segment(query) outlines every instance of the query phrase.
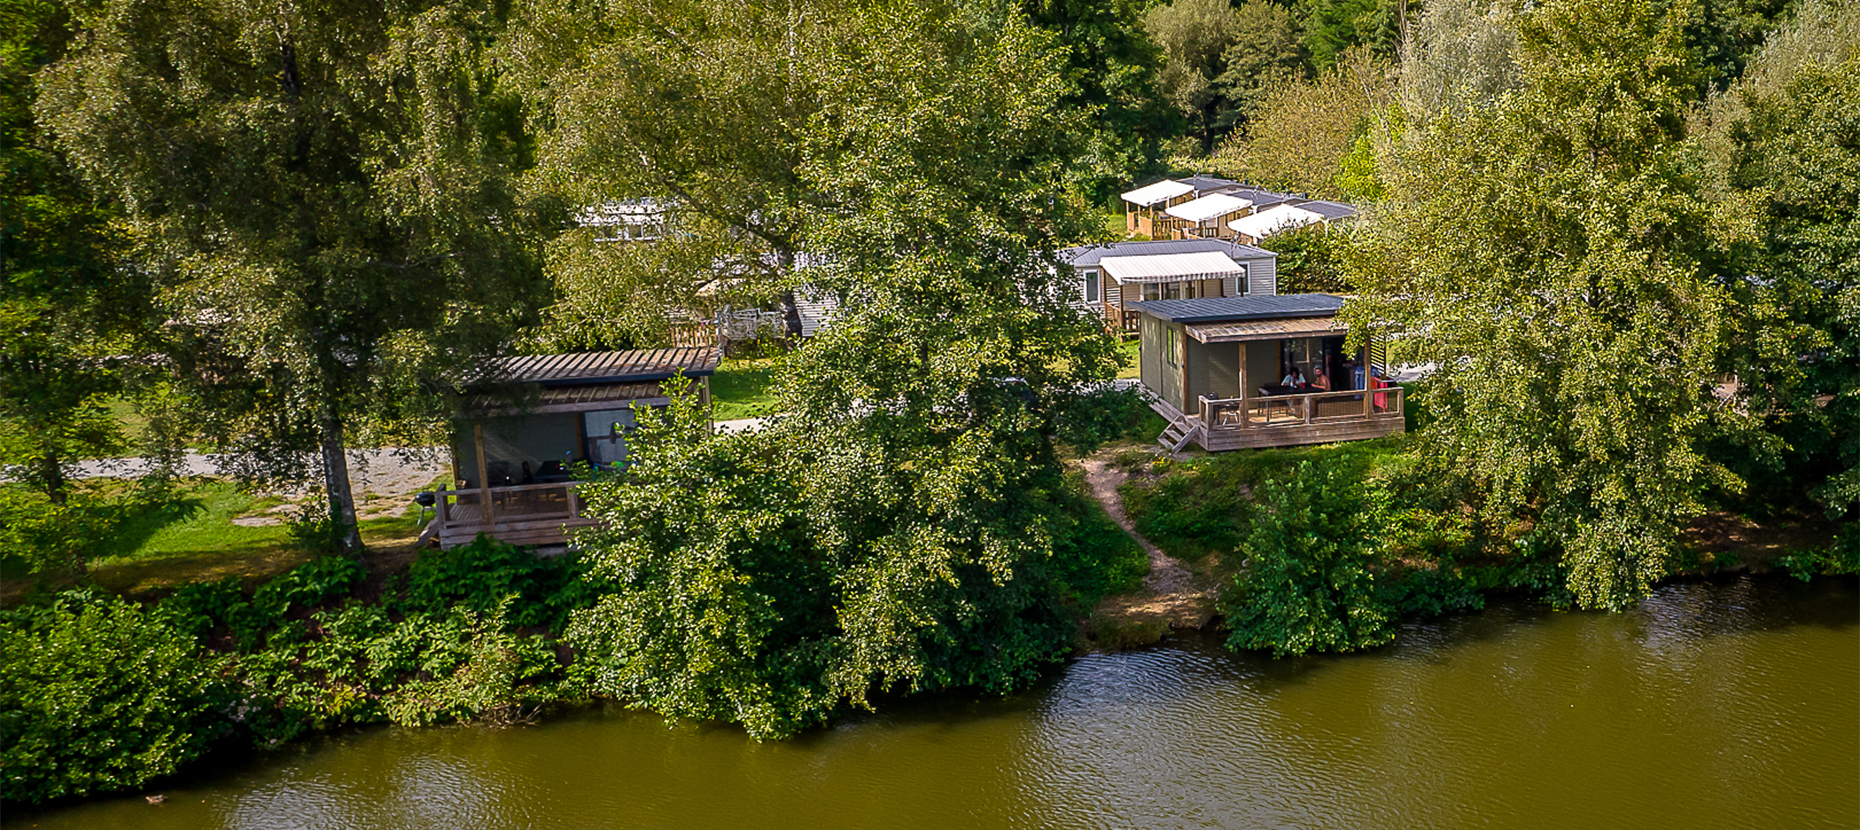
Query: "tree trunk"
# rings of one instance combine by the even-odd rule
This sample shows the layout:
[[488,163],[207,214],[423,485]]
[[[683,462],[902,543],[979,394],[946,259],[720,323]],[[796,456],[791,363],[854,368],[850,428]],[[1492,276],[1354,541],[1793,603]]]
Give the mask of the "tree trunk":
[[59,453],[47,449],[39,458],[40,473],[39,478],[45,493],[52,504],[61,506],[66,504],[68,483],[65,477]]
[[[791,288],[783,291],[781,301],[787,336],[791,340],[799,340],[804,329],[795,293]],[[794,254],[786,248],[777,250],[778,267],[784,280],[792,274]]]
[[326,493],[329,501],[330,517],[335,529],[332,537],[340,551],[346,554],[357,554],[362,550],[346,456],[342,424],[334,414],[325,413],[322,426],[322,450]]

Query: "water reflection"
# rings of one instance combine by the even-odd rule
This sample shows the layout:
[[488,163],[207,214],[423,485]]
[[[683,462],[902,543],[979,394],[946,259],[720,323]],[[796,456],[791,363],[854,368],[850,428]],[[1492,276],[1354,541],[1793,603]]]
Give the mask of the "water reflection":
[[1853,582],[1738,581],[1668,586],[1629,615],[1558,613],[1533,606],[1497,604],[1486,612],[1406,628],[1399,646],[1361,655],[1281,660],[1225,653],[1214,636],[1188,638],[1144,653],[1080,658],[1040,687],[1008,700],[946,697],[912,701],[791,742],[756,744],[730,728],[684,725],[667,730],[655,716],[598,709],[523,730],[378,730],[327,739],[197,785],[171,788],[169,803],[150,808],[137,797],[7,820],[44,827],[410,828],[851,827],[1635,827],[1662,828],[1856,826],[1860,815],[1860,605]]

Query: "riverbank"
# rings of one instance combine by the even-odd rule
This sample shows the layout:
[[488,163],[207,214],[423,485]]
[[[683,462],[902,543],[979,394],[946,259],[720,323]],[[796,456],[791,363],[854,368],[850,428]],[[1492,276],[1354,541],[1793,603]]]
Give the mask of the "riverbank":
[[[1330,539],[1326,545],[1357,546],[1355,562],[1291,562],[1294,571],[1326,571],[1356,584],[1354,597],[1322,596],[1334,623],[1365,630],[1332,641],[1338,651],[1385,643],[1397,622],[1482,607],[1487,596],[1517,596],[1559,607],[1572,605],[1557,554],[1532,538],[1528,525],[1497,527],[1482,523],[1461,492],[1412,452],[1410,435],[1373,441],[1223,454],[1168,454],[1150,445],[1124,444],[1079,461],[1100,504],[1151,556],[1153,577],[1141,590],[1104,599],[1086,625],[1094,649],[1113,650],[1151,645],[1172,631],[1236,627],[1228,617],[1253,614],[1269,587],[1305,600],[1318,586],[1264,585],[1266,569],[1252,566],[1247,553],[1261,544],[1259,525],[1284,509],[1263,507],[1260,490],[1291,490],[1299,478],[1323,478],[1331,492],[1306,492],[1302,510],[1370,514],[1360,539]],[[1839,527],[1818,514],[1775,510],[1734,512],[1737,505],[1725,505],[1694,522],[1663,581],[1780,571],[1805,579],[1819,573],[1855,573],[1857,539],[1838,539]],[[1303,651],[1289,642],[1309,634],[1311,608],[1295,608],[1248,636],[1253,647]],[[1299,533],[1333,536],[1342,522],[1334,517],[1303,527]],[[1247,600],[1233,594],[1253,589]]]

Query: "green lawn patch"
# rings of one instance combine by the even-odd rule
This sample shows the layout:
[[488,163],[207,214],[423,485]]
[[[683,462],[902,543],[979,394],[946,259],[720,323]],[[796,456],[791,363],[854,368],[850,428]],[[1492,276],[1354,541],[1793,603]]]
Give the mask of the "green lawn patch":
[[723,421],[762,417],[772,414],[777,403],[771,389],[775,372],[775,359],[726,359],[711,378],[712,416],[714,420]]
[[1139,348],[1139,340],[1132,339],[1119,343],[1118,350],[1126,365],[1120,368],[1116,376],[1119,379],[1140,379]]

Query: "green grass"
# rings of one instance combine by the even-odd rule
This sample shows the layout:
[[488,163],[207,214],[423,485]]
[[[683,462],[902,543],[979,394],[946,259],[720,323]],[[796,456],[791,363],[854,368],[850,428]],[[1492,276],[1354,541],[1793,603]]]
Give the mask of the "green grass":
[[1139,352],[1139,340],[1132,339],[1120,343],[1118,350],[1125,360],[1126,365],[1119,369],[1116,377],[1120,379],[1135,379],[1140,377]]
[[762,417],[772,413],[777,402],[771,390],[775,371],[775,360],[765,359],[726,360],[716,371],[711,380],[712,418],[720,421]]

